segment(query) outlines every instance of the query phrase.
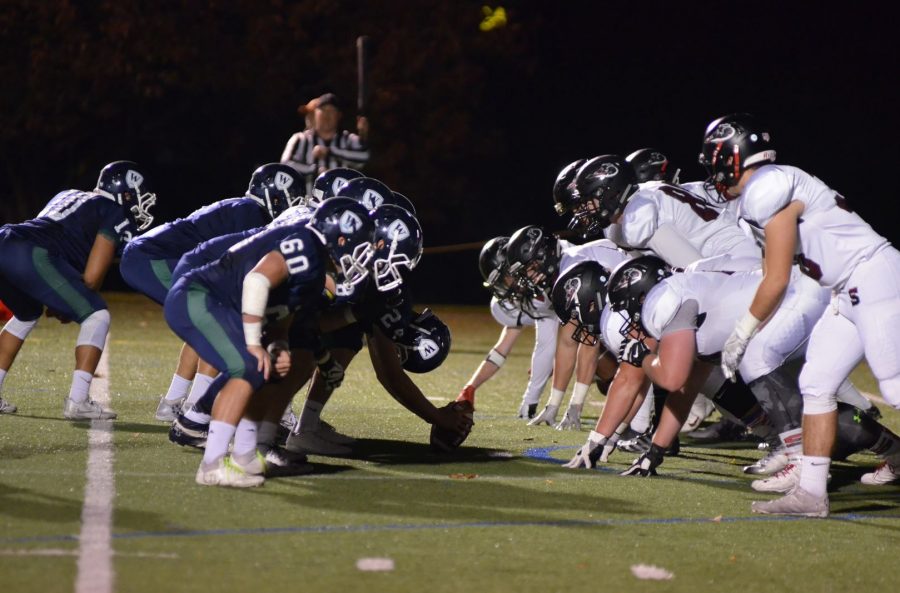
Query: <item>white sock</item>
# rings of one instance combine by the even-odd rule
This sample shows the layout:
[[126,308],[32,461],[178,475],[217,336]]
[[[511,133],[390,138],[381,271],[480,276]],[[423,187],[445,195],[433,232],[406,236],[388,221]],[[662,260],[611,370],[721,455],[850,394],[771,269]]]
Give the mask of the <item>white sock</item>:
[[211,419],[210,415],[199,411],[192,407],[188,412],[184,414],[185,418],[199,424],[209,424]]
[[652,394],[648,394],[644,399],[644,400],[638,411],[632,419],[630,425],[633,431],[643,435],[650,427],[651,416],[653,407],[653,399]]
[[551,388],[550,398],[547,405],[559,407],[564,397],[565,393],[564,391],[555,388]]
[[588,391],[590,387],[590,385],[582,383],[576,382],[574,386],[572,395],[569,402],[570,406],[574,405],[578,406],[582,406],[585,400]]
[[165,396],[166,401],[173,402],[185,398],[191,385],[192,381],[175,374],[172,379],[170,386]]
[[277,435],[278,423],[267,421],[262,421],[258,429],[257,439],[258,445],[274,446]]
[[785,452],[791,457],[799,457],[802,453],[802,428],[797,428],[780,433],[779,434],[779,438],[785,449]]
[[825,496],[827,492],[827,478],[831,460],[827,457],[820,457],[804,455],[801,464],[801,470],[799,486],[804,490],[814,496],[819,497]]
[[255,452],[257,446],[258,426],[258,422],[242,418],[236,428],[234,439],[233,455],[244,457],[249,453]]
[[81,403],[87,400],[89,396],[89,390],[93,376],[91,373],[79,370],[74,370],[70,392],[68,397],[76,403]]
[[0,391],[2,391],[2,389],[3,383],[7,374],[7,370],[0,369]]
[[188,405],[192,405],[195,403],[204,395],[215,378],[198,372],[195,377],[185,404]]
[[208,431],[206,446],[203,457],[203,465],[208,467],[216,463],[227,454],[229,444],[236,431],[236,426],[221,421],[213,420],[210,424]]
[[324,406],[322,403],[317,402],[307,399],[300,416],[298,428],[296,432],[301,433],[315,430],[318,428],[321,412]]

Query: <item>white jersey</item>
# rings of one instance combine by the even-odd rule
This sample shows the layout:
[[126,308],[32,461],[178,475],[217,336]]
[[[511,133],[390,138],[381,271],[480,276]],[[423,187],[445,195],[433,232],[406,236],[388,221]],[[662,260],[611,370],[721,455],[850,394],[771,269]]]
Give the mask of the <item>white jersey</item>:
[[623,312],[620,314],[612,311],[608,303],[606,304],[601,313],[599,330],[601,339],[607,350],[615,354],[618,353],[622,344],[624,337],[620,331],[623,326],[628,320],[627,313]]
[[613,242],[607,239],[600,239],[581,245],[575,245],[568,243],[563,249],[560,261],[560,270],[566,270],[573,265],[585,261],[594,261],[599,263],[608,270],[612,270],[622,262],[628,259],[628,255]]
[[764,228],[777,213],[794,201],[804,203],[804,210],[798,222],[798,245],[797,262],[803,271],[827,288],[841,288],[859,263],[868,259],[890,243],[878,234],[858,215],[849,210],[845,198],[830,188],[817,178],[795,167],[780,165],[765,165],[752,175],[740,198],[739,215],[764,236]]
[[[674,275],[662,281],[648,293],[642,309],[642,325],[653,338],[660,339],[668,332],[689,328],[696,329],[697,354],[702,357],[716,355],[722,351],[738,320],[750,306],[762,277],[761,271],[729,273],[701,271]],[[797,271],[793,275],[782,303],[775,315],[750,343],[740,367],[743,378],[748,382],[772,371],[791,357],[800,355],[814,325],[828,304],[828,293]],[[696,315],[695,319],[685,319],[686,315]]]
[[493,297],[490,304],[491,314],[498,323],[506,327],[519,328],[526,326],[534,326],[535,320],[549,317],[554,315],[549,297],[532,299],[530,307],[524,308],[520,305]]
[[[737,258],[745,258],[749,261],[758,261],[761,257],[759,247],[737,224],[734,217],[720,217],[722,207],[707,200],[711,197],[704,192],[706,198],[698,196],[680,187],[660,182],[645,182],[631,198],[625,208],[620,221],[622,241],[626,247],[645,250],[660,227],[666,226],[674,230],[695,249],[699,256],[704,258],[728,253]],[[668,262],[682,268],[690,262]],[[662,258],[666,259],[666,254],[659,253]]]

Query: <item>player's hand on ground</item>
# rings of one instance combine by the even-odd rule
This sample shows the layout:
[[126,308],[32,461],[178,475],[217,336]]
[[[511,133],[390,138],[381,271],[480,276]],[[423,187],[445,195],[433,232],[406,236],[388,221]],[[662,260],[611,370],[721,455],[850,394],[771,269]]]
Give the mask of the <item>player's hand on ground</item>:
[[264,380],[268,380],[272,367],[271,359],[269,353],[260,345],[248,345],[247,348],[248,352],[257,359],[258,363],[257,370],[263,373]]
[[632,466],[618,475],[623,476],[628,476],[647,477],[657,475],[656,468],[663,463],[664,448],[652,443],[650,450],[643,454],[633,462]]
[[577,469],[582,467],[590,469],[595,467],[603,451],[606,439],[598,433],[592,431],[585,443],[576,453],[574,457],[567,463],[563,466],[572,469]]
[[537,426],[543,424],[547,424],[549,427],[555,425],[559,407],[558,405],[549,405],[549,404],[544,407],[540,413],[528,422],[528,426]]

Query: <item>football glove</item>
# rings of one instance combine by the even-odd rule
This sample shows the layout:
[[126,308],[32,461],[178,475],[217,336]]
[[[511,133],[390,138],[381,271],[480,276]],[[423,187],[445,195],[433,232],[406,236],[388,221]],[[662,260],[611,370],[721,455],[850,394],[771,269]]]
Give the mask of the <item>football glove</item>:
[[641,368],[643,360],[650,352],[642,340],[634,339],[627,339],[622,342],[619,352],[619,360],[636,367]]
[[603,450],[608,439],[595,431],[591,431],[586,443],[578,450],[573,458],[567,463],[563,467],[574,469],[582,467],[588,468],[592,468],[596,467],[597,461],[601,458]]
[[581,421],[580,414],[582,409],[582,405],[570,404],[568,407],[563,419],[555,425],[556,430],[581,430]]
[[656,469],[663,461],[664,449],[655,444],[651,444],[650,449],[633,462],[632,466],[619,474],[622,476],[634,476],[645,477],[657,475]]
[[330,393],[340,386],[344,378],[345,372],[341,364],[331,355],[330,351],[326,351],[325,355],[317,360],[318,370],[325,384],[326,391]]
[[528,422],[528,426],[538,426],[542,424],[545,424],[552,427],[556,422],[559,406],[557,405],[551,405],[549,404],[544,407],[540,413]]

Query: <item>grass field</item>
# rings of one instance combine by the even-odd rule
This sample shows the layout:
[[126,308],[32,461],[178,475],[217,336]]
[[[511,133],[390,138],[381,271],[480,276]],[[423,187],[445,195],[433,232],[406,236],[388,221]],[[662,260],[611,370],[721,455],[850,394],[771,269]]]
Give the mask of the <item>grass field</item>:
[[[261,488],[243,492],[194,485],[199,453],[168,444],[165,426],[152,418],[158,398],[168,385],[180,345],[167,329],[158,306],[133,295],[108,295],[113,316],[108,377],[113,406],[119,414],[113,433],[115,499],[111,532],[116,591],[333,591],[337,592],[564,591],[887,591],[897,589],[895,561],[900,545],[900,487],[862,487],[857,478],[878,462],[872,455],[858,455],[832,468],[832,518],[826,520],[776,519],[750,515],[750,501],[767,497],[753,492],[739,467],[763,455],[749,444],[684,448],[681,458],[667,458],[657,479],[628,479],[615,476],[634,456],[616,452],[608,469],[574,471],[561,468],[587,434],[528,427],[513,417],[525,383],[532,341],[528,334],[498,376],[478,392],[475,430],[457,457],[436,457],[428,451],[428,427],[393,401],[379,386],[363,353],[322,415],[341,431],[361,438],[355,459],[311,458],[319,470],[315,475],[270,480]],[[62,421],[62,403],[69,386],[76,327],[44,320],[31,336],[5,384],[3,396],[20,406],[17,416],[0,416],[0,593],[72,591],[76,579],[90,424]],[[453,329],[453,354],[437,372],[415,378],[437,405],[454,397],[499,333],[486,309],[437,306],[436,311]],[[629,570],[635,564],[654,564],[675,573],[669,581],[638,581]],[[355,566],[361,558],[391,558],[395,565],[390,572],[362,572]],[[592,389],[586,415],[593,424],[603,399]],[[862,390],[876,390],[862,368],[854,376]],[[900,430],[900,414],[881,406],[892,429]]]

